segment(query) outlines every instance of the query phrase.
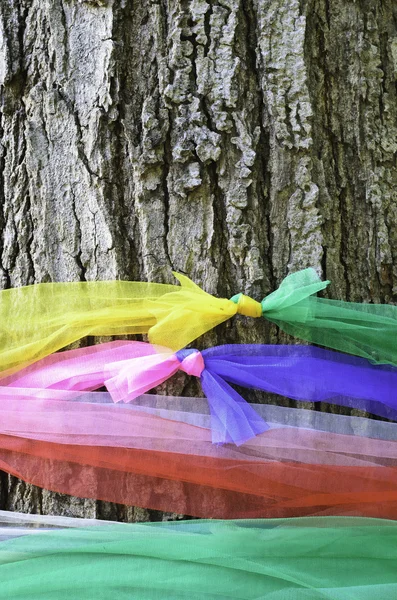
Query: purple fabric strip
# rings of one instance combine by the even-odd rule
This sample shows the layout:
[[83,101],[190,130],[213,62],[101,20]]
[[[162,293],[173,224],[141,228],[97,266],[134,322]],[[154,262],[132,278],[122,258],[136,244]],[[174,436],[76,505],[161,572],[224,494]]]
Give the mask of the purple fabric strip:
[[[324,402],[361,410],[397,421],[397,368],[386,365],[375,366],[364,359],[311,346],[229,345],[212,348],[201,352],[206,367],[201,375],[202,386],[210,405],[213,441],[220,444],[233,442],[239,445],[267,429],[266,423],[238,393],[230,387],[229,383],[253,389],[257,389],[287,397],[299,401]],[[180,362],[194,350],[183,350],[176,354]]]

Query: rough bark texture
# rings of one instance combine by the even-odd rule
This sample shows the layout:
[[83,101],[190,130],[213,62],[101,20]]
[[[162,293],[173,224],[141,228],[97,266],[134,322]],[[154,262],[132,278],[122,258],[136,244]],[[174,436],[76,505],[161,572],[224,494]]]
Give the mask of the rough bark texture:
[[[355,301],[392,302],[397,298],[397,98],[397,4],[390,0],[0,0],[0,270],[2,287],[17,286],[35,282],[115,278],[172,282],[171,269],[184,272],[210,292],[226,297],[243,290],[259,299],[272,290],[289,271],[312,265],[332,282],[331,296]],[[2,474],[0,504],[2,508],[128,520],[170,518],[155,512],[66,497],[43,491]],[[237,320],[208,335],[203,343],[277,341],[286,340],[273,327]],[[194,391],[182,375],[173,382],[174,393]]]

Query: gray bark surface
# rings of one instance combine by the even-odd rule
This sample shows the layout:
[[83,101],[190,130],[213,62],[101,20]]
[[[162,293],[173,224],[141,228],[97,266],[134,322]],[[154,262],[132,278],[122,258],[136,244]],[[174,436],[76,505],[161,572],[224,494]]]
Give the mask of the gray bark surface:
[[[260,299],[275,288],[287,273],[311,265],[333,282],[329,297],[368,302],[394,302],[397,297],[397,87],[397,3],[387,0],[0,0],[0,285],[7,288],[36,282],[105,279],[113,278],[173,282],[172,270],[183,272],[211,293],[227,297],[241,291]],[[3,474],[0,480],[0,507],[5,509],[129,520],[177,518],[152,511],[63,496],[35,488]],[[206,336],[201,345],[230,342],[277,342],[289,339],[268,324],[236,319]],[[182,374],[167,388],[176,394],[198,392]]]

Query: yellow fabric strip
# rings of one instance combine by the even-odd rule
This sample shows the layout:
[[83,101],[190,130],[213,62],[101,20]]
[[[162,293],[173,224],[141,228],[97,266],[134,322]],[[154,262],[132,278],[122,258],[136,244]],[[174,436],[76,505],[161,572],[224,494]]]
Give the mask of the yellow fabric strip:
[[262,316],[262,308],[261,303],[243,294],[238,294],[237,310],[238,314],[254,318],[258,318]]
[[207,331],[236,314],[237,305],[226,299],[218,299],[203,291],[186,277],[175,274],[182,286],[148,283],[117,281],[46,283],[0,291],[0,371],[9,373],[56,351],[86,336],[106,336],[149,333],[149,342],[169,347],[175,351],[179,350]]

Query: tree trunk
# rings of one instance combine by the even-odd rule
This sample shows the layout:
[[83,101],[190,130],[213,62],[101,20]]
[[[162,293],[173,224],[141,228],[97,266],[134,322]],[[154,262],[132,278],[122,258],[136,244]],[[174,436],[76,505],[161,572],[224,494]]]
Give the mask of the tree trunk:
[[[392,302],[397,296],[397,99],[397,4],[390,0],[0,0],[0,106],[1,286],[6,287],[42,282],[119,278],[172,283],[172,269],[185,273],[211,293],[228,297],[242,290],[258,299],[273,290],[287,273],[310,265],[332,281],[330,297],[359,301]],[[25,511],[132,520],[171,518],[158,513],[63,496],[35,488],[2,474],[0,508]],[[208,334],[202,344],[287,340],[275,327],[237,319]],[[182,375],[171,384],[173,393],[192,392]]]

